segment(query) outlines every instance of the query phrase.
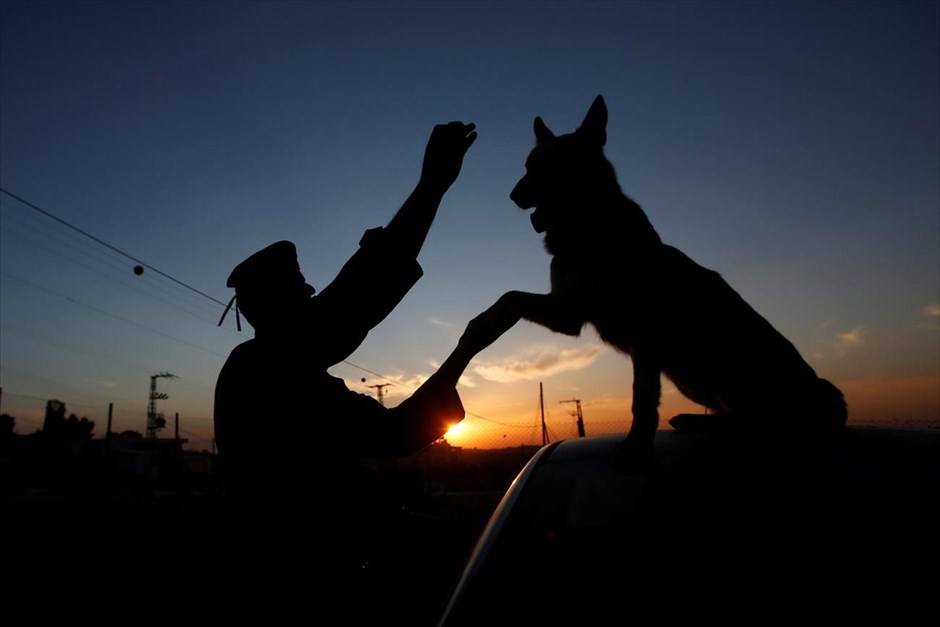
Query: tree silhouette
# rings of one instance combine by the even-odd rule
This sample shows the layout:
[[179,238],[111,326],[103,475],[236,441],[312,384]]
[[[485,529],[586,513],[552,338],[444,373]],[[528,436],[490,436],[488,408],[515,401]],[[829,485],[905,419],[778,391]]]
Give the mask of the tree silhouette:
[[0,439],[10,439],[14,433],[15,422],[15,418],[11,415],[5,413],[0,416]]
[[55,399],[51,399],[47,401],[42,433],[45,437],[62,440],[75,439],[90,439],[93,434],[95,423],[86,417],[79,417],[73,413],[66,418],[66,407],[64,403]]
[[67,439],[92,439],[95,423],[86,417],[79,417],[71,413],[65,422],[64,437]]

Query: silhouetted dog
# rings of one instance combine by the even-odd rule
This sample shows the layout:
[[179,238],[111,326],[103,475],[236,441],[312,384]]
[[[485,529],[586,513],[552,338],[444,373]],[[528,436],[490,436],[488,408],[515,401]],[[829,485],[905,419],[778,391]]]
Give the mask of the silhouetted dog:
[[622,447],[633,461],[649,459],[657,426],[662,372],[686,397],[716,412],[713,424],[766,424],[780,420],[780,430],[842,428],[848,416],[842,393],[828,381],[819,378],[794,347],[716,273],[700,266],[674,247],[664,245],[642,209],[622,192],[612,166],[602,151],[606,141],[607,108],[602,97],[598,95],[577,131],[556,137],[538,116],[534,121],[536,144],[525,163],[526,173],[511,192],[511,199],[522,209],[535,209],[530,218],[535,231],[544,235],[544,246],[552,256],[550,294],[509,292],[500,299],[514,320],[523,318],[563,334],[578,336],[586,323],[592,324],[605,342],[633,358],[633,423]]

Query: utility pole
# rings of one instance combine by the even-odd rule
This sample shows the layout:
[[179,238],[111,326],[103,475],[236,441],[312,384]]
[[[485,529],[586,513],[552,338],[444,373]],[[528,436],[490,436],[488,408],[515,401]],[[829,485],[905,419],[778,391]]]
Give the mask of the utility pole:
[[577,419],[578,436],[581,438],[585,437],[585,432],[582,413],[580,399],[571,399],[560,401],[560,403],[569,403],[574,402],[576,405],[576,411],[572,415],[576,417]]
[[111,441],[112,435],[113,402],[109,402],[107,423],[107,427],[105,439],[105,452],[106,458],[110,456]]
[[146,439],[156,439],[158,430],[166,427],[166,421],[161,414],[157,414],[156,401],[168,398],[167,394],[156,392],[156,382],[158,378],[179,378],[169,372],[164,372],[151,376],[150,392],[148,405]]
[[[392,383],[383,383],[381,384],[377,384],[366,386],[369,388],[375,388],[376,390],[377,398],[380,404],[384,407],[384,388],[388,386],[393,385]],[[360,380],[364,383],[367,379],[363,378]]]
[[544,406],[543,385],[540,381],[540,400],[541,418],[542,440],[543,447],[549,443],[549,438],[545,421]]

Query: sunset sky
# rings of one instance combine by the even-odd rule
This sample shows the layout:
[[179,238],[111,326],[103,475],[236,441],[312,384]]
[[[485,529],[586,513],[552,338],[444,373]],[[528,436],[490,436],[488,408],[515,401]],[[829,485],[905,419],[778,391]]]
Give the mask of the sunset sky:
[[[364,229],[386,224],[417,181],[425,143],[433,124],[455,120],[476,123],[479,135],[440,210],[419,259],[425,274],[401,304],[333,374],[367,395],[383,383],[388,406],[399,403],[449,354],[467,322],[509,289],[547,292],[549,259],[527,216],[508,199],[534,140],[531,120],[539,114],[556,133],[574,130],[596,94],[604,94],[609,111],[607,154],[625,192],[643,207],[663,239],[720,274],[795,344],[813,367],[847,393],[851,422],[940,426],[940,3],[934,2],[53,2],[0,2],[0,186],[97,239],[85,235],[3,193],[0,198],[0,411],[14,415],[19,434],[39,428],[46,399],[57,398],[104,433],[109,403],[114,405],[114,430],[145,430],[150,377],[162,372],[159,409],[169,418],[176,414],[192,448],[210,448],[214,379],[232,347],[252,336],[250,325],[238,334],[232,314],[219,328],[229,271],[249,254],[279,239],[293,240],[307,281],[322,290],[355,250]],[[539,383],[551,439],[575,437],[574,399],[580,399],[588,435],[629,428],[630,360],[603,346],[591,329],[572,339],[523,322],[475,359],[459,388],[469,416],[449,441],[470,447],[540,442]],[[679,411],[702,411],[666,384],[662,420]],[[140,277],[124,253],[149,266]],[[267,417],[258,429],[279,429],[278,417]]]

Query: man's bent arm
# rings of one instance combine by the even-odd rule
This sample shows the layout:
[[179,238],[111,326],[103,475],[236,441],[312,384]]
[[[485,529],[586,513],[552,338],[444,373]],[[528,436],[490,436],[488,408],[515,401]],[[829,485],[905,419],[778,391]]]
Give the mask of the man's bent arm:
[[397,407],[391,410],[395,420],[386,421],[388,431],[377,440],[387,444],[386,455],[393,456],[409,455],[434,442],[446,433],[448,429],[465,418],[465,412],[456,389],[459,379],[475,355],[486,348],[507,331],[520,319],[511,297],[507,295],[469,323],[457,346],[435,373],[410,397]]

